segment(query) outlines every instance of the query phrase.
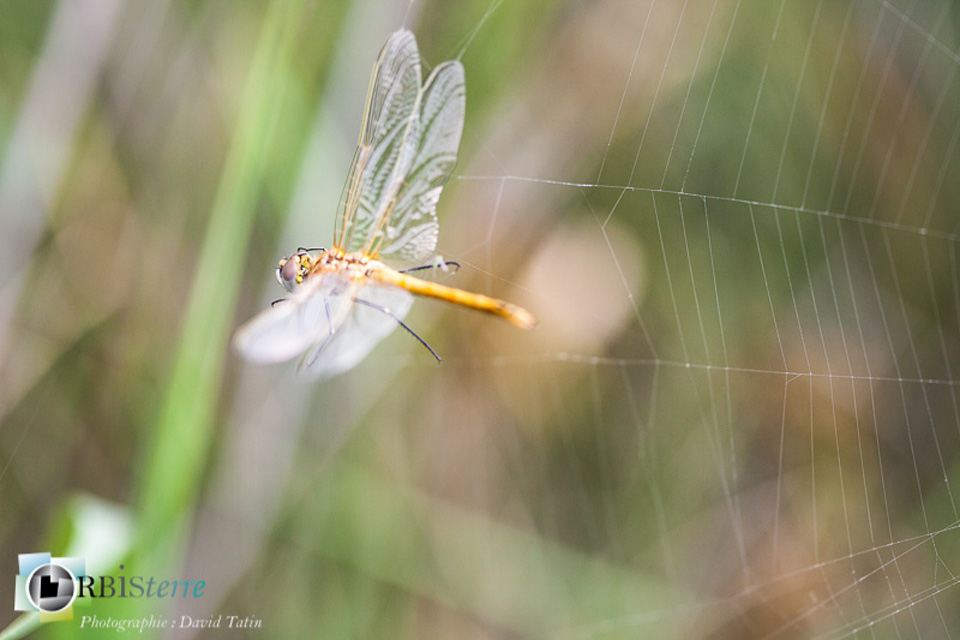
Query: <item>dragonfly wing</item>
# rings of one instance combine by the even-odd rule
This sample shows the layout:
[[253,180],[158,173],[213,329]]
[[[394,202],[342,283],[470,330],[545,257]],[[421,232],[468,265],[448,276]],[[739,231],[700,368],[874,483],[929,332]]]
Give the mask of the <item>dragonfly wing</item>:
[[341,198],[334,238],[338,247],[350,251],[359,250],[376,231],[377,222],[383,217],[384,210],[392,208],[401,185],[410,168],[418,138],[419,102],[421,94],[421,72],[419,54],[413,33],[402,29],[392,35],[382,49],[375,65],[368,94],[358,147]]
[[[413,302],[413,294],[396,287],[371,284],[356,289],[351,299],[352,305],[332,337],[321,339],[304,353],[298,367],[298,372],[312,378],[327,378],[351,369],[367,356],[374,346],[391,333],[408,312]],[[353,302],[354,298],[362,301],[362,303]]]
[[280,362],[294,358],[326,337],[336,334],[338,325],[342,324],[352,302],[352,293],[356,286],[346,279],[331,275],[309,279],[295,294],[260,313],[237,330],[233,340],[234,348],[248,360],[265,363]]
[[367,253],[373,255],[375,251],[386,261],[397,266],[414,266],[423,264],[433,256],[436,247],[438,231],[436,208],[441,192],[455,165],[463,127],[465,107],[465,84],[463,67],[459,61],[448,61],[436,67],[426,81],[420,101],[421,109],[417,145],[411,165],[399,192],[396,205],[387,221],[380,225],[384,231],[384,236],[371,238]]

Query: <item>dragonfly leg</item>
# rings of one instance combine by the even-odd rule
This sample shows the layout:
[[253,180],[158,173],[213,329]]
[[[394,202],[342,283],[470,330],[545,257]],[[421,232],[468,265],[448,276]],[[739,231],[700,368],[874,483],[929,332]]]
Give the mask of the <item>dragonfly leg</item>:
[[335,332],[333,328],[332,317],[330,311],[329,305],[326,301],[324,305],[328,323],[328,336],[324,339],[322,343],[315,351],[312,358],[306,364],[307,367],[312,367],[315,362],[334,336]]
[[444,261],[439,263],[429,264],[402,270],[400,270],[400,273],[409,273],[438,268],[445,269],[453,267],[455,274],[460,268],[460,263],[453,261]]
[[390,310],[379,305],[357,298],[353,298],[353,302],[372,308],[390,317],[398,323],[402,328],[419,341],[419,343],[431,353],[438,363],[442,362],[441,358],[430,345],[415,332]]

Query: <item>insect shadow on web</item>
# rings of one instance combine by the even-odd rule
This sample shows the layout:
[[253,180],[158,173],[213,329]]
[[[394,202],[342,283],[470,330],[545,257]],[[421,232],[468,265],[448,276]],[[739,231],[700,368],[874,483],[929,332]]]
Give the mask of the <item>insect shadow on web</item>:
[[430,345],[390,310],[386,308],[368,301],[357,298],[352,298],[353,302],[359,304],[366,306],[381,312],[395,320],[399,325],[411,335],[425,348],[431,353],[438,363],[442,363],[442,359]]

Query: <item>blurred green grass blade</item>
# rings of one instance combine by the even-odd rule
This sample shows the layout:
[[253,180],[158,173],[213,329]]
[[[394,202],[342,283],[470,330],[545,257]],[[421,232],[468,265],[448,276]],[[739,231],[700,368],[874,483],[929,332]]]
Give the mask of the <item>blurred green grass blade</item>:
[[695,596],[665,587],[659,576],[584,553],[526,530],[421,493],[412,488],[388,482],[363,469],[343,464],[326,476],[315,502],[321,507],[315,519],[305,519],[302,534],[322,555],[383,582],[520,635],[548,635],[562,628],[584,637],[635,638],[640,628],[644,637],[685,636],[675,617],[676,602],[696,602]]
[[20,615],[13,622],[0,632],[0,640],[16,640],[24,637],[40,628],[41,624],[39,616],[36,612],[28,612]]
[[171,377],[151,446],[147,450],[137,514],[135,552],[137,559],[147,567],[166,567],[176,560],[206,462],[213,428],[213,416],[221,379],[231,319],[266,156],[289,77],[287,66],[302,3],[295,1],[269,4],[236,124],[234,139],[226,160],[201,253]]

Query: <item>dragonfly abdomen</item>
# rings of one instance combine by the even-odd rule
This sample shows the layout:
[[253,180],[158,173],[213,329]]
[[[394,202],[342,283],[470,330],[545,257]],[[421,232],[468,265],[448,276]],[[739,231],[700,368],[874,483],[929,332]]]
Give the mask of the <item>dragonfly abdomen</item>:
[[531,313],[519,306],[502,300],[425,280],[402,273],[386,267],[375,267],[368,272],[368,277],[383,283],[399,287],[418,295],[442,300],[486,312],[504,319],[521,328],[532,329],[539,323]]

